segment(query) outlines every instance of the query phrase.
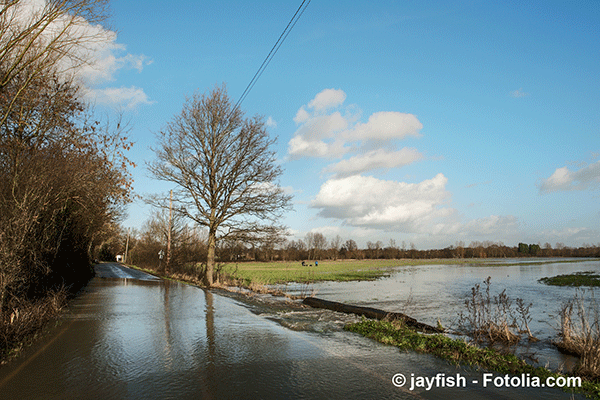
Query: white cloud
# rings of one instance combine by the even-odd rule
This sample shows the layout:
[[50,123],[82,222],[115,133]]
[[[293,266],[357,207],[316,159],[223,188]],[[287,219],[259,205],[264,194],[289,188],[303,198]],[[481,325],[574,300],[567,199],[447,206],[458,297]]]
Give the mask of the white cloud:
[[514,98],[520,98],[524,97],[529,96],[529,93],[523,92],[522,88],[520,88],[516,90],[510,92],[510,96]]
[[320,226],[322,227],[313,228],[308,232],[315,233],[319,233],[323,234],[326,238],[330,240],[334,238],[336,235],[340,235],[344,234],[344,230],[340,227],[334,226]]
[[301,136],[295,136],[288,144],[288,153],[294,158],[309,157],[332,158],[340,157],[346,150],[340,142],[327,143],[319,140],[313,140],[307,141]]
[[308,121],[310,117],[310,115],[305,109],[303,105],[297,112],[295,117],[294,118],[294,122],[298,124]]
[[333,172],[339,177],[347,176],[361,173],[373,170],[393,168],[408,165],[423,158],[423,155],[413,148],[404,148],[399,151],[389,151],[385,149],[378,149],[370,151],[366,153],[345,159],[335,164],[331,165],[324,170],[327,172]]
[[[40,45],[46,45],[57,39],[64,46],[60,48],[64,55],[56,65],[61,73],[69,78],[74,77],[83,89],[84,99],[98,104],[125,105],[130,108],[140,104],[146,104],[150,103],[142,88],[113,88],[109,87],[101,89],[97,86],[114,81],[118,71],[125,69],[134,69],[141,73],[144,66],[151,63],[146,56],[127,53],[124,45],[117,42],[117,34],[95,22],[91,23],[83,18],[67,14],[63,14],[52,20],[46,25],[42,24],[38,33]],[[47,7],[47,1],[41,0],[20,0],[15,6],[16,15],[15,22],[31,25]]]
[[[80,68],[79,75],[80,79],[87,85],[92,86],[114,81],[116,73],[120,70],[127,69],[134,69],[141,73],[144,66],[151,63],[145,55],[139,55],[125,54],[118,57],[117,55],[125,51],[125,47],[113,41],[111,42],[93,52],[91,60]],[[112,40],[116,40],[116,36]]]
[[322,185],[318,194],[311,203],[311,207],[320,209],[319,215],[326,218],[338,219],[352,226],[383,229],[393,229],[405,232],[423,232],[430,221],[453,214],[453,210],[440,207],[450,195],[445,189],[447,179],[441,172],[432,179],[415,184],[381,180],[373,177],[356,175],[340,179],[330,179]]
[[277,123],[270,115],[267,119],[266,124],[267,127],[275,128],[277,127]]
[[336,112],[329,115],[322,115],[311,118],[304,123],[296,132],[295,137],[301,136],[303,138],[311,140],[335,137],[337,133],[347,128],[348,124],[347,120],[338,112]]
[[463,225],[460,230],[463,236],[478,238],[478,237],[495,238],[493,239],[511,236],[517,233],[519,228],[519,223],[516,217],[512,216],[504,216],[490,215],[492,216],[472,220]]
[[408,136],[420,136],[419,131],[424,127],[414,115],[397,112],[377,112],[370,116],[367,123],[358,123],[354,128],[344,133],[344,136],[351,140],[381,140],[402,139]]
[[308,103],[308,107],[313,109],[317,112],[325,111],[331,108],[334,108],[340,105],[345,101],[346,97],[345,92],[341,90],[329,89],[325,89],[316,95],[315,98]]
[[140,88],[139,88],[133,86],[128,88],[124,87],[116,88],[95,89],[86,91],[85,96],[89,101],[104,105],[119,106],[128,109],[132,109],[141,104],[150,104],[152,103],[148,98],[145,92]]
[[335,108],[341,106],[347,97],[343,90],[325,89],[307,104],[299,108],[293,120],[300,125],[288,145],[288,155],[293,158],[312,157],[340,158],[349,152],[360,151],[368,147],[371,151],[366,154],[358,155],[342,161],[326,170],[344,175],[382,168],[392,168],[408,164],[422,156],[414,150],[404,150],[397,152],[381,149],[372,151],[373,147],[394,147],[393,142],[411,136],[418,137],[423,126],[414,115],[392,111],[378,112],[371,115],[365,124],[357,121],[359,115],[354,106],[345,107],[344,114]]
[[538,186],[540,193],[547,193],[559,191],[568,191],[590,189],[600,187],[600,161],[588,165],[576,171],[572,171],[565,167],[557,168],[553,174],[548,178],[543,180]]
[[567,245],[574,245],[578,246],[584,243],[593,244],[598,242],[598,238],[600,235],[600,231],[585,227],[568,227],[559,230],[555,229],[548,230],[541,232],[542,237],[545,237],[544,242],[549,242],[553,245],[557,242],[563,243]]

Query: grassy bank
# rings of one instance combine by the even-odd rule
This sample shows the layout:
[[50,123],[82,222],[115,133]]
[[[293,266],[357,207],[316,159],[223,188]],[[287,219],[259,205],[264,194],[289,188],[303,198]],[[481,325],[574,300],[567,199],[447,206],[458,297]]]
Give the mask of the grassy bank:
[[[345,329],[386,344],[395,346],[402,350],[409,350],[431,354],[449,361],[455,364],[467,365],[505,374],[510,374],[514,375],[527,374],[532,377],[539,377],[543,383],[547,377],[567,377],[567,375],[559,374],[542,367],[533,367],[515,355],[502,353],[492,348],[472,345],[463,340],[450,338],[442,334],[428,335],[417,332],[398,321],[391,322],[387,321],[364,320],[358,323],[348,324]],[[583,393],[589,396],[600,397],[600,382],[594,380],[582,378],[581,387],[565,389],[571,391]]]
[[570,274],[559,275],[552,277],[546,277],[539,279],[540,282],[548,285],[559,286],[563,286],[578,287],[582,286],[591,287],[596,287],[600,286],[600,275],[592,271],[587,271],[583,272],[577,272]]

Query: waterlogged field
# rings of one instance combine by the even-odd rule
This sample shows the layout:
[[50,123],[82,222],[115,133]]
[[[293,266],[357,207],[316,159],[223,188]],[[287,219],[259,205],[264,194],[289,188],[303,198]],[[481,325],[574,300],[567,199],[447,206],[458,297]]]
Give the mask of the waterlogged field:
[[226,264],[221,271],[234,278],[242,280],[244,284],[277,284],[289,282],[308,283],[323,281],[365,281],[374,280],[389,275],[399,267],[407,266],[444,264],[451,265],[462,264],[485,265],[485,260],[446,259],[442,261],[434,259],[428,260],[405,260],[330,260],[318,261],[318,266],[315,266],[315,261],[306,261],[304,267],[300,261],[278,262],[247,262]]
[[305,261],[305,266],[299,261],[273,262],[253,262],[225,263],[221,271],[245,285],[256,284],[268,285],[294,282],[301,283],[308,283],[332,281],[344,282],[351,281],[372,281],[389,275],[404,267],[427,265],[443,265],[454,266],[458,265],[479,266],[493,266],[504,267],[525,265],[530,266],[548,264],[568,264],[582,261],[582,259],[553,259],[526,258],[509,260],[497,259],[430,259],[372,260],[319,260],[317,267],[314,261]]

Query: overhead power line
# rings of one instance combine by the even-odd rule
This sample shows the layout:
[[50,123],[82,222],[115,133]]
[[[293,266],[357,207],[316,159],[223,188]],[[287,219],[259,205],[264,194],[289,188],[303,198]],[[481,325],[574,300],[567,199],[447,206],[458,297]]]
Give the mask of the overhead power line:
[[246,88],[233,108],[232,112],[238,108],[247,96],[268,65],[283,43],[299,19],[302,15],[309,4],[311,0],[303,0],[301,4],[272,48]]

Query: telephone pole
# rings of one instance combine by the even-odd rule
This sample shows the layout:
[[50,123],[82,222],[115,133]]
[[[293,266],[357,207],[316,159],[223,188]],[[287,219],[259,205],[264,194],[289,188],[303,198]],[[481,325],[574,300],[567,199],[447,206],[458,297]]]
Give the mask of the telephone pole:
[[172,189],[170,192],[169,220],[168,229],[167,251],[166,260],[165,273],[168,273],[169,268],[170,264],[171,254],[171,243],[172,221]]
[[123,263],[127,264],[128,252],[128,248],[130,232],[130,228],[129,226],[127,233],[126,247],[125,252]]

